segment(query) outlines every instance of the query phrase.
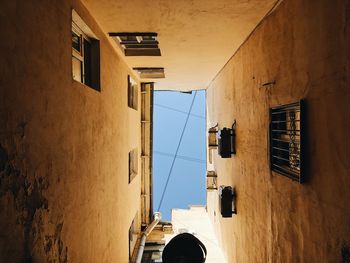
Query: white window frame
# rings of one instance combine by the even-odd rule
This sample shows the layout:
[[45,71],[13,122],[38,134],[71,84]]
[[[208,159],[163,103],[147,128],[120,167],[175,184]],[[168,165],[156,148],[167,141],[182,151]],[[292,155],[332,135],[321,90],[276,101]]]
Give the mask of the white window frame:
[[[72,21],[72,32],[79,36],[80,38],[80,52],[73,48],[73,45],[72,48],[72,60],[73,58],[73,57],[77,59],[81,62],[81,83],[86,84],[85,77],[85,73],[84,54],[84,40],[89,41],[87,42],[91,43],[91,41],[87,35],[79,28],[80,27],[73,22],[75,21]],[[72,75],[73,79],[76,80],[73,75]],[[72,69],[72,74],[73,74],[73,70]]]

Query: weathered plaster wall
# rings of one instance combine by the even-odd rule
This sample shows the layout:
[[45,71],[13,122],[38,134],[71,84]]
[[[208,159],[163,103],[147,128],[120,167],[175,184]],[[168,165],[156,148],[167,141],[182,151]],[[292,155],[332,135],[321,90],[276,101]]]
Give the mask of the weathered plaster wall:
[[[17,1],[1,1],[0,18],[0,110],[0,262],[121,262],[128,262],[128,230],[133,218],[140,207],[140,175],[128,185],[128,152],[135,147],[140,147],[140,112],[127,108],[127,75],[131,72],[117,55],[93,18],[80,2],[75,0],[59,1]],[[73,7],[100,39],[101,55],[101,93],[72,80],[71,59],[71,11]]]
[[[232,159],[221,159],[215,152],[214,165],[217,172],[219,185],[230,185],[236,188],[238,214],[229,219],[223,219],[218,209],[217,193],[208,193],[208,210],[224,249],[228,262],[350,262],[350,141],[348,136],[350,127],[350,91],[349,87],[350,67],[350,2],[345,0],[322,1],[284,0],[272,14],[265,19],[216,77],[207,90],[208,128],[218,123],[221,128],[231,126],[234,119],[237,119],[237,153]],[[307,153],[309,160],[309,176],[305,184],[299,184],[270,171],[268,141],[269,107],[297,101],[303,98],[307,101],[307,133],[309,140],[307,147]],[[261,85],[276,80],[275,86],[266,88]]]

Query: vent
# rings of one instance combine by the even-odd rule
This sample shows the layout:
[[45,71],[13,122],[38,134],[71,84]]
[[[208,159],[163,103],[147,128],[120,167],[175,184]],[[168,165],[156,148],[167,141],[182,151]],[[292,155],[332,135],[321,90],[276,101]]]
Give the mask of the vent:
[[159,43],[157,40],[157,33],[153,32],[118,32],[116,33],[109,33],[109,36],[115,39],[115,40],[120,46],[123,49],[125,56],[162,56],[158,45]]
[[304,145],[303,138],[303,132],[305,132],[304,123],[304,101],[299,101],[301,102],[281,106],[270,109],[270,152],[271,170],[288,177],[301,183],[304,181],[303,164],[303,149]]
[[146,79],[161,78],[165,78],[164,69],[165,68],[159,67],[134,67],[133,69],[139,73],[140,78]]

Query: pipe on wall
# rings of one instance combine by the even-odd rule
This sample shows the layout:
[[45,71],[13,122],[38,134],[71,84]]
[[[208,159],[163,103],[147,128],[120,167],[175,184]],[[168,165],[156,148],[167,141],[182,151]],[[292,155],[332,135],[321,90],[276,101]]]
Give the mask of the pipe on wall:
[[136,258],[135,263],[141,263],[142,258],[145,245],[147,237],[152,231],[157,224],[158,224],[161,219],[161,213],[159,212],[155,212],[154,214],[154,218],[152,222],[146,229],[142,234],[140,243],[137,254]]

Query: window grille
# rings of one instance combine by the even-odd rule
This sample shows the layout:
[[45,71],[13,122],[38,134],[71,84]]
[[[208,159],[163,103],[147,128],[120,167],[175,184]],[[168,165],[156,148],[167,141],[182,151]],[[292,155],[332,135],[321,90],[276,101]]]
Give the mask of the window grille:
[[288,177],[301,183],[304,181],[303,156],[304,138],[303,133],[305,129],[304,120],[304,100],[296,103],[275,107],[270,109],[270,152],[271,170]]

